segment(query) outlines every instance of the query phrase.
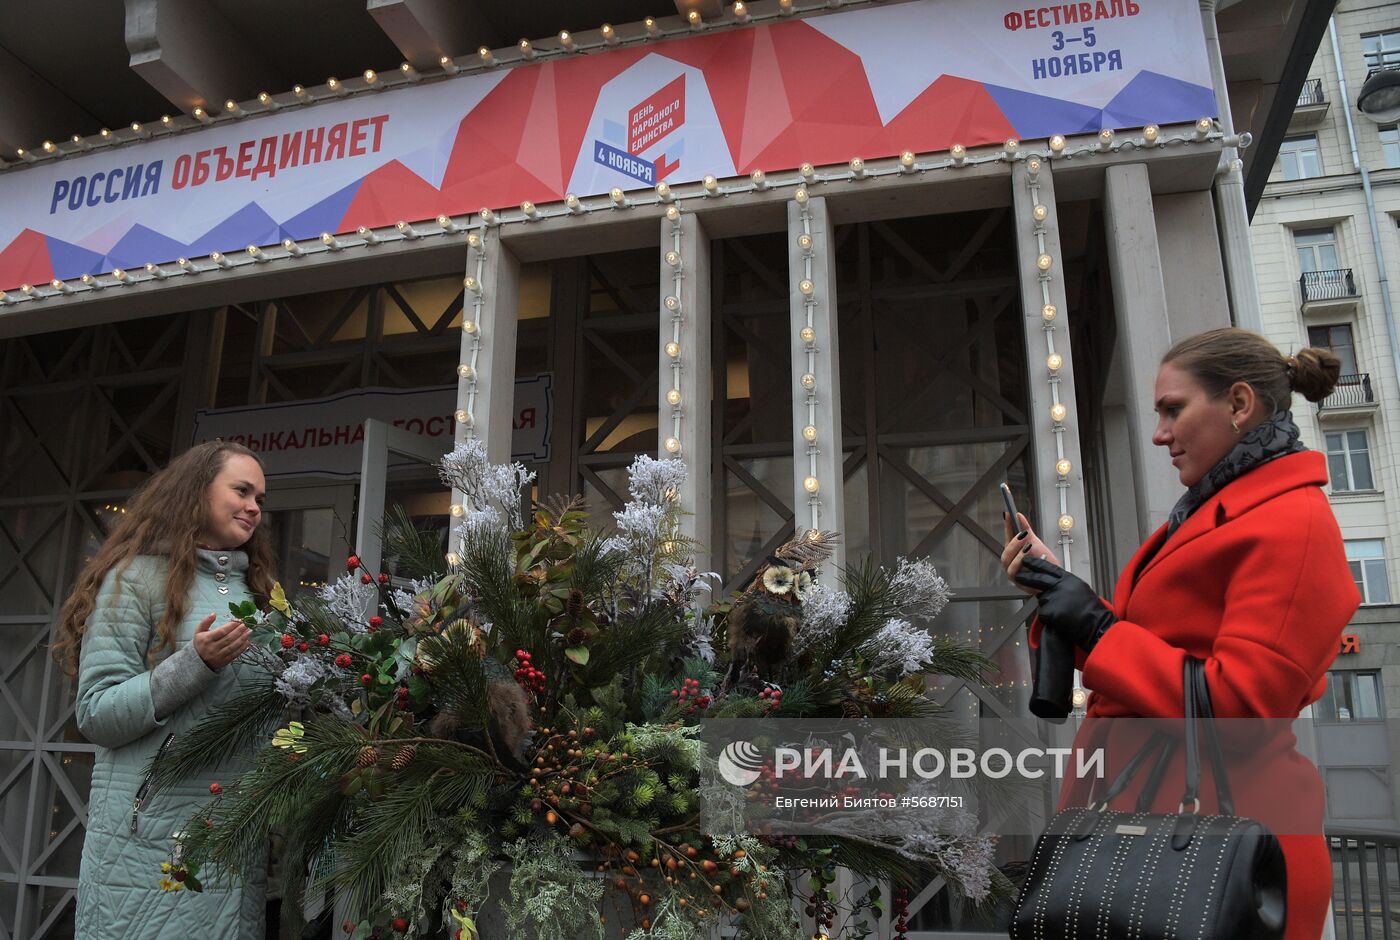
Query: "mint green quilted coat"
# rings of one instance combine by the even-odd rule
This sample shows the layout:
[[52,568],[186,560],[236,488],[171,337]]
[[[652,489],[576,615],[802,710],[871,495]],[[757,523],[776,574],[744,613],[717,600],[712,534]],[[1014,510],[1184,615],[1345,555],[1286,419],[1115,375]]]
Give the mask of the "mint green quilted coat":
[[[237,775],[235,766],[213,770],[153,794],[142,807],[132,832],[133,799],[142,783],[147,764],[170,732],[178,736],[192,728],[207,711],[255,683],[270,681],[266,672],[241,660],[203,677],[208,683],[162,720],[155,718],[147,653],[156,642],[154,628],[163,614],[167,560],[161,556],[137,556],[125,570],[111,572],[103,582],[81,646],[77,702],[78,729],[97,747],[78,893],[76,937],[127,940],[151,938],[196,938],[200,940],[246,940],[264,937],[264,875],[261,871],[240,885],[201,870],[205,892],[162,892],[160,863],[171,858],[174,836],[210,794],[209,783]],[[183,619],[176,632],[177,649],[189,645],[198,622],[209,613],[218,614],[216,625],[228,619],[230,602],[248,599],[245,553],[200,551],[198,569]]]

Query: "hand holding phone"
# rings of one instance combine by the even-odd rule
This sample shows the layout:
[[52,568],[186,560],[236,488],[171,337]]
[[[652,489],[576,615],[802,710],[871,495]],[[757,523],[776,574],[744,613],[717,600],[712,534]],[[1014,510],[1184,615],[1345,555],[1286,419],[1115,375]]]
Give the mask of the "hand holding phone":
[[1005,507],[1007,520],[1015,530],[1014,534],[1018,536],[1025,531],[1025,527],[1019,514],[1008,484],[1003,481],[999,486]]

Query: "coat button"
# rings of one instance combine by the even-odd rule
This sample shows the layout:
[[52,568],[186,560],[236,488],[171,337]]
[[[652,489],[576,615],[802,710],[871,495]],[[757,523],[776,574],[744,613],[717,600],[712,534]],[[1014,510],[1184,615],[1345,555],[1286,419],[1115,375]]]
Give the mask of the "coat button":
[[225,585],[219,585],[217,589],[218,593],[222,595],[227,595],[229,592],[229,588]]
[[214,575],[215,580],[221,582],[226,581],[226,574],[222,572],[216,572]]
[[225,555],[221,555],[217,557],[218,564],[223,565],[227,565],[229,561],[229,556]]

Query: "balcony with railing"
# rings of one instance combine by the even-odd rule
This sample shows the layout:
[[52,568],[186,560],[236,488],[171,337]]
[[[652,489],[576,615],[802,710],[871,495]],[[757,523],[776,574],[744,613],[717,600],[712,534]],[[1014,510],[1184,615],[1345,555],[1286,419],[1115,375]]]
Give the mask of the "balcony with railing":
[[1400,911],[1400,832],[1335,831],[1329,827],[1327,833],[1332,859],[1334,928],[1337,940],[1394,940],[1400,933],[1397,929]]
[[1329,103],[1321,79],[1314,78],[1305,81],[1299,93],[1289,124],[1290,129],[1316,127],[1328,111]]
[[1341,375],[1333,392],[1318,403],[1318,412],[1352,412],[1373,410],[1377,405],[1369,373]]
[[1303,272],[1299,279],[1301,301],[1304,313],[1325,309],[1349,308],[1354,307],[1358,293],[1352,269],[1341,269]]

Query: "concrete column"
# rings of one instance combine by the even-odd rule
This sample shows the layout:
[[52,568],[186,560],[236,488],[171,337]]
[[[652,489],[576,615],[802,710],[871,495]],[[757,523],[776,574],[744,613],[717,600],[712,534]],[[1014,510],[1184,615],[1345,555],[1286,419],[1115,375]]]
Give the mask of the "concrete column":
[[[1019,277],[1027,355],[1033,464],[1032,478],[1039,515],[1030,519],[1044,542],[1053,548],[1066,568],[1093,584],[1091,552],[1080,444],[1080,414],[1076,400],[1068,309],[1062,271],[1064,258],[1058,229],[1053,175],[1049,163],[1034,157],[1014,165],[1012,176]],[[1052,355],[1060,357],[1054,369],[1050,368]]]
[[[843,468],[841,441],[841,407],[833,230],[824,198],[807,198],[805,189],[799,191],[805,200],[788,202],[788,220],[790,275],[790,328],[793,387],[794,502],[797,530],[817,529],[838,530],[844,527]],[[834,584],[837,570],[845,566],[845,548],[839,541],[835,553],[820,573]]]
[[488,460],[493,463],[507,463],[511,460],[512,442],[517,322],[520,270],[518,259],[502,244],[498,228],[487,228],[470,234],[464,288],[464,316],[458,372],[457,443],[474,437],[486,442]]
[[1181,490],[1175,474],[1164,454],[1151,440],[1156,421],[1152,393],[1159,362],[1172,343],[1150,183],[1145,163],[1117,165],[1105,170],[1105,228],[1117,330],[1117,354],[1121,355],[1123,398],[1128,424],[1127,444],[1133,473],[1139,543],[1166,520]]
[[1229,298],[1226,287],[1222,256],[1217,234],[1213,201],[1209,191],[1153,196],[1153,203],[1163,281],[1172,285],[1167,313],[1173,342],[1209,329],[1230,325]]
[[712,487],[712,407],[710,241],[696,214],[678,212],[661,220],[660,267],[661,318],[658,381],[658,453],[661,458],[674,457],[684,461],[688,475],[678,499],[682,512],[680,532],[698,542],[695,562],[699,571],[709,571],[713,533],[710,506]]

